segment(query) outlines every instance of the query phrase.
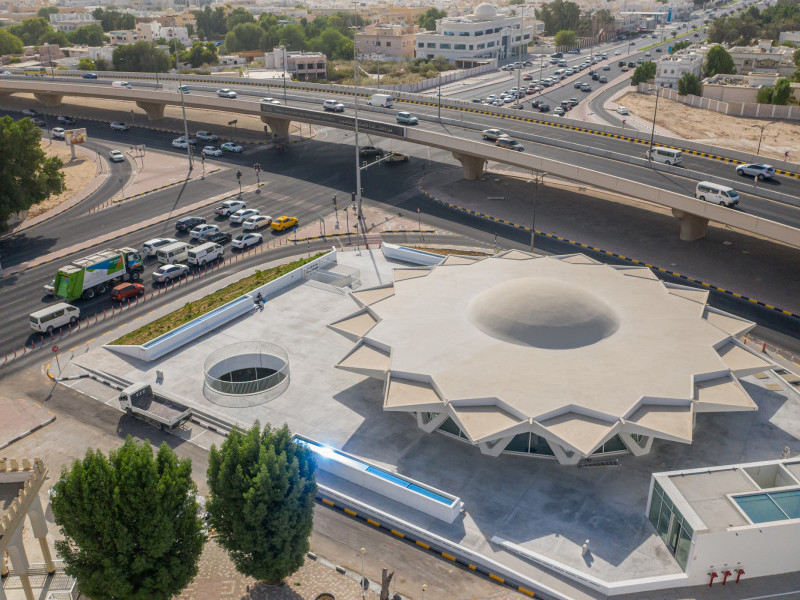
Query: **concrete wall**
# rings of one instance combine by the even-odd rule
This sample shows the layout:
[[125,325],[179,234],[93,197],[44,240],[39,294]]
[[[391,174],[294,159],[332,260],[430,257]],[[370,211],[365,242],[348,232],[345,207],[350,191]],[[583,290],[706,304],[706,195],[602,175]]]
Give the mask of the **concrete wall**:
[[384,242],[380,247],[385,257],[391,259],[418,265],[435,265],[442,261],[444,256],[434,254]]
[[179,328],[163,335],[142,345],[116,345],[106,344],[104,347],[115,352],[147,361],[153,361],[171,352],[234,319],[253,310],[254,300],[259,291],[267,301],[269,296],[284,288],[305,279],[308,273],[318,270],[322,266],[337,262],[336,251],[334,247],[329,253],[266,284],[214,311],[212,316],[202,315]]

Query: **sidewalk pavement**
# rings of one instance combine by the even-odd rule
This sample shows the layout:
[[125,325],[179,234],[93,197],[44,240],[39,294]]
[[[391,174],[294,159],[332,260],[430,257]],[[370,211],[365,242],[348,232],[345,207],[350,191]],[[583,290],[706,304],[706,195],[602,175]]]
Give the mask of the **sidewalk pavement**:
[[[536,201],[535,226],[537,231],[605,250],[694,278],[795,313],[800,313],[800,282],[797,267],[800,262],[800,250],[710,222],[705,238],[692,242],[680,241],[678,234],[678,224],[668,209],[583,186],[547,178],[539,187]],[[530,227],[533,218],[532,203],[534,187],[528,183],[529,174],[497,163],[489,163],[490,170],[478,181],[464,181],[460,169],[435,173],[422,179],[421,188],[437,199],[517,224]],[[497,226],[486,222],[486,230],[494,230]]]

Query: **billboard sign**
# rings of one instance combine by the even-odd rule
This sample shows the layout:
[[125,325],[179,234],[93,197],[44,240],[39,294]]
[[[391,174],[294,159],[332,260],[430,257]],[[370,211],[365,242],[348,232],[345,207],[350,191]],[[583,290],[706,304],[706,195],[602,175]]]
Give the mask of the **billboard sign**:
[[85,128],[78,128],[78,129],[65,130],[65,140],[68,144],[73,145],[78,144],[82,144],[86,142],[87,133]]

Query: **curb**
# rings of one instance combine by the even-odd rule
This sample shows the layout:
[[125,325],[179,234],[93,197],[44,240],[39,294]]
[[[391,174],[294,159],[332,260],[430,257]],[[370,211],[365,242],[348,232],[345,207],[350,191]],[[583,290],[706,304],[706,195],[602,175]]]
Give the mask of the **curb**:
[[[533,234],[546,238],[552,239],[595,252],[599,254],[616,258],[638,266],[643,266],[664,274],[697,284],[701,287],[743,300],[800,321],[800,315],[774,306],[761,301],[712,284],[629,257],[562,237],[536,230]],[[431,201],[444,207],[487,220],[525,231],[530,232],[531,228],[486,214],[462,207],[452,203],[440,200],[420,187],[420,192]]]
[[432,554],[445,559],[457,565],[474,573],[478,573],[495,582],[532,598],[535,596],[534,591],[526,588],[513,581],[492,572],[467,560],[436,548],[422,540],[382,524],[366,515],[362,515],[357,512],[326,497],[318,491],[317,497],[320,503],[330,508],[338,510],[351,517],[370,525],[427,551]]
[[[191,177],[176,181],[129,196],[124,197],[117,199],[110,199],[105,203],[88,211],[90,214],[102,210],[111,206],[120,204],[129,200],[139,198],[152,193],[176,186],[191,182],[197,180],[201,179],[205,176],[200,176],[198,177]],[[214,174],[222,170],[220,168],[216,168],[206,172],[206,176]]]
[[49,419],[41,423],[35,427],[17,436],[4,444],[0,445],[0,449],[5,448],[18,441],[26,437],[48,425],[56,420],[56,416],[52,415]]

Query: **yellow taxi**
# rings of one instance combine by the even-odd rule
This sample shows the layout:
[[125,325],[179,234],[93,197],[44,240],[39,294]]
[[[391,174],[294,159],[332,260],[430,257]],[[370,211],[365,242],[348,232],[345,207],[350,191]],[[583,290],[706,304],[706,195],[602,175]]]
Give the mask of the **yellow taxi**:
[[298,219],[295,217],[286,216],[282,216],[273,220],[270,226],[273,230],[280,231],[294,227],[298,225]]

